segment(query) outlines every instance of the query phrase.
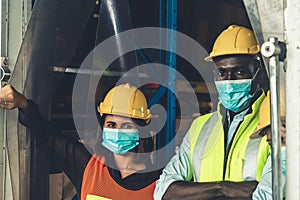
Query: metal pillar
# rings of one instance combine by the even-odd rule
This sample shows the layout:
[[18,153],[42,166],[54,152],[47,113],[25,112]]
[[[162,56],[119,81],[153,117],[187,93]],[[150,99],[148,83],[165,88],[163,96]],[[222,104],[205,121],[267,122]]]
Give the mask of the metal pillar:
[[[167,51],[166,63],[169,68],[171,68],[172,69],[168,71],[168,86],[169,90],[168,90],[167,113],[167,121],[166,134],[167,132],[166,142],[170,142],[174,138],[176,129],[176,94],[173,93],[173,91],[176,91],[176,54],[171,52],[173,52],[176,50],[176,33],[169,31],[167,37],[167,49],[169,49],[168,53]],[[177,0],[168,0],[167,3],[167,16],[166,14],[167,20],[167,28],[171,30],[177,30]],[[171,149],[167,153],[166,158],[170,158],[174,153],[175,147],[175,141],[174,144],[170,145]]]
[[[28,165],[24,162],[26,154],[20,154],[19,147],[23,146],[22,137],[18,138],[18,132],[22,132],[20,128],[18,131],[18,117],[17,112],[7,112],[3,110],[0,110],[1,119],[0,126],[0,130],[1,138],[0,136],[1,147],[3,143],[3,149],[1,157],[1,167],[0,174],[1,178],[0,199],[20,199],[21,196],[25,200],[29,198],[26,194],[26,188],[30,188],[28,184],[22,180],[25,180],[24,176],[28,176]],[[31,14],[31,0],[3,0],[1,3],[1,57],[1,68],[13,71],[19,52],[26,28],[28,20]],[[22,87],[22,80],[24,80],[23,73],[22,71],[17,78],[17,84],[15,81],[9,82],[13,84],[19,91]],[[23,165],[19,166],[21,162]]]
[[[2,159],[1,176],[1,195],[0,199],[19,199],[20,196],[26,198],[26,196],[20,194],[22,184],[20,182],[20,168],[19,161],[22,161],[22,155],[21,158],[18,149],[20,142],[17,135],[17,112],[11,112],[11,113],[1,110],[1,124],[0,122],[1,146],[3,143],[3,149],[1,159]],[[1,60],[1,67],[8,67],[12,71],[16,62],[24,34],[24,30],[27,28],[26,23],[30,15],[30,9],[27,11],[27,0],[3,0],[1,3]],[[23,80],[19,77],[18,81]],[[27,166],[23,165],[26,169]],[[31,8],[31,2],[29,7]],[[11,126],[15,128],[10,128]]]
[[[1,134],[1,138],[0,140],[2,145],[1,164],[1,179],[2,181],[0,185],[1,185],[0,194],[2,194],[0,198],[5,200],[7,196],[12,196],[12,189],[10,184],[11,180],[10,173],[10,168],[7,151],[7,124],[6,122],[7,118],[7,114],[6,110],[1,110],[0,113],[1,122],[2,128],[1,130],[3,134]],[[2,84],[5,83],[9,80],[11,74],[10,71],[6,65],[6,63],[4,59],[3,59],[1,63],[0,72],[0,89],[2,88]]]
[[288,0],[287,3],[286,17],[287,39],[287,75],[286,82],[287,80],[286,97],[287,106],[286,121],[286,131],[287,139],[286,137],[287,151],[287,182],[286,186],[287,190],[287,200],[299,200],[300,198],[300,130],[300,65],[299,67],[300,59],[300,14],[300,0]]
[[270,86],[271,108],[271,126],[272,140],[271,144],[272,154],[271,152],[272,160],[272,191],[273,199],[282,199],[281,188],[282,181],[281,178],[281,155],[280,150],[281,145],[280,124],[280,71],[279,56],[282,52],[280,47],[278,43],[278,38],[269,38],[269,42],[265,42],[262,46],[261,51],[264,56],[269,58],[269,72]]
[[[161,133],[157,139],[157,144],[158,148],[160,148],[168,143],[172,140],[175,135],[176,121],[176,94],[172,93],[172,91],[176,91],[176,55],[173,53],[176,49],[176,33],[169,31],[166,36],[166,41],[167,49],[169,50],[166,54],[166,58],[165,62],[168,67],[173,69],[168,71],[168,77],[166,85],[169,90],[167,92],[167,107],[166,134],[161,136]],[[160,0],[160,27],[165,27],[170,30],[177,30],[177,0],[170,0],[164,1]],[[149,105],[155,104],[162,96],[165,93],[166,89],[165,87],[161,87],[156,94],[150,101]],[[165,162],[174,154],[175,146],[175,142],[174,145],[169,145],[170,148],[167,149],[163,158],[158,157],[158,160],[163,160]],[[160,62],[163,63],[163,53],[164,52],[160,51]],[[160,35],[160,39],[164,36]],[[165,21],[163,19],[165,15]]]

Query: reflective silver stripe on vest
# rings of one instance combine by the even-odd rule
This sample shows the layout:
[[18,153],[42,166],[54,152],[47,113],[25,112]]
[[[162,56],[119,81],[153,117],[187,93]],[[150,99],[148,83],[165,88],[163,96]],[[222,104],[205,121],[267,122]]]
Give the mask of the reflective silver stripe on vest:
[[201,165],[202,163],[202,157],[204,154],[204,150],[208,139],[212,131],[218,120],[218,114],[217,112],[213,112],[211,116],[206,122],[201,129],[199,137],[197,139],[194,150],[193,155],[192,161],[194,168],[193,166],[194,174],[194,181],[195,181],[199,182]]
[[248,181],[256,180],[256,173],[257,163],[257,159],[259,148],[261,141],[262,138],[258,138],[256,139],[250,139],[248,143],[244,159],[243,169],[242,176],[243,181],[245,181],[250,180]]

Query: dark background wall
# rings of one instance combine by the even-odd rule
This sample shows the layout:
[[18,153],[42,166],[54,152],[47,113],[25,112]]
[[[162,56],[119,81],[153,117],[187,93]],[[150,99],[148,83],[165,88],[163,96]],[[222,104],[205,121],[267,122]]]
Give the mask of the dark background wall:
[[[79,68],[86,55],[102,40],[111,35],[112,29],[103,16],[101,8],[102,2],[97,0],[58,0],[54,1],[34,0],[33,5],[33,19],[28,31],[28,35],[35,36],[29,38],[26,44],[28,49],[34,52],[28,63],[33,65],[30,69],[26,87],[27,94],[35,99],[42,110],[43,114],[51,120],[57,128],[70,137],[78,138],[72,115],[72,91],[76,73],[64,73],[54,70],[54,66],[61,68]],[[217,35],[231,24],[236,24],[250,27],[250,23],[245,10],[242,0],[178,0],[177,17],[177,30],[193,38],[209,52]],[[128,0],[127,10],[128,27],[121,27],[120,31],[139,27],[159,27],[161,18],[165,18],[165,13],[160,13],[160,0]],[[182,59],[177,57],[177,70],[185,76],[195,88],[202,88],[196,92],[201,113],[193,113],[193,109],[186,113],[180,113],[186,119],[176,119],[177,125],[183,122],[186,129],[195,115],[209,113],[213,106],[202,77],[193,71],[189,63]],[[36,163],[41,163],[40,157],[45,160],[44,154],[40,155],[39,150],[33,147],[32,169],[32,199],[45,199],[47,183],[40,181],[40,177],[45,177],[49,171],[53,173],[60,172],[50,163],[44,162],[42,169]],[[107,90],[119,77],[103,77],[103,92]],[[146,51],[151,62],[159,62],[159,51]],[[153,86],[143,88],[149,100],[158,88]],[[178,134],[180,138],[175,143],[179,144],[186,130],[181,130]],[[186,91],[182,90],[178,87],[178,95],[190,95]],[[166,105],[166,96],[163,96],[159,103]],[[142,64],[144,60],[138,57],[138,64]],[[43,39],[49,45],[40,45]],[[120,16],[119,20],[124,20],[124,13]],[[43,31],[37,31],[39,27],[44,27]],[[45,6],[51,2],[52,7]],[[115,66],[119,65],[117,59]],[[115,71],[119,67],[113,67]],[[23,54],[29,52],[24,50]],[[46,21],[41,25],[42,20]],[[51,26],[47,25],[50,21]]]

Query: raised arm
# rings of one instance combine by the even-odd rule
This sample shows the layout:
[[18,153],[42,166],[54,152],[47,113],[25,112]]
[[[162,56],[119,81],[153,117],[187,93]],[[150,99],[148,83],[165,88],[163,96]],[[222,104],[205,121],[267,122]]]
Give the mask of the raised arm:
[[0,108],[3,108],[9,110],[16,109],[14,108],[27,109],[28,107],[28,101],[25,96],[16,91],[11,85],[7,85],[3,87],[0,92]]
[[34,138],[35,138],[37,145],[46,145],[49,150],[49,154],[50,158],[55,165],[66,173],[74,184],[78,191],[80,191],[80,185],[82,176],[86,165],[91,155],[86,149],[83,144],[79,143],[77,140],[67,137],[53,127],[50,122],[41,115],[36,104],[31,100],[29,100],[23,95],[17,91],[10,85],[6,85],[5,87],[0,90],[0,108],[11,110],[19,107],[19,119],[20,123],[27,127]]

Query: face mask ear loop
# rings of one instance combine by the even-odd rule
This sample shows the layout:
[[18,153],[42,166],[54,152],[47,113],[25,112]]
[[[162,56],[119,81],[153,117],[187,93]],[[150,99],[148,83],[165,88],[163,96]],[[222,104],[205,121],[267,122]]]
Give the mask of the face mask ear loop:
[[[258,68],[253,77],[251,81],[251,85],[253,83],[256,78],[258,73],[260,70],[260,68]],[[253,94],[251,95],[255,96],[256,94],[260,89],[261,88],[259,84],[257,84],[257,86]]]
[[254,59],[258,61],[259,63],[259,68],[257,68],[261,70],[263,67],[264,69],[263,70],[265,70],[268,74],[268,71],[264,66],[262,58],[260,54],[256,54],[254,57]]
[[256,77],[257,75],[260,70],[260,68],[258,68],[254,75],[252,79],[252,82]]

